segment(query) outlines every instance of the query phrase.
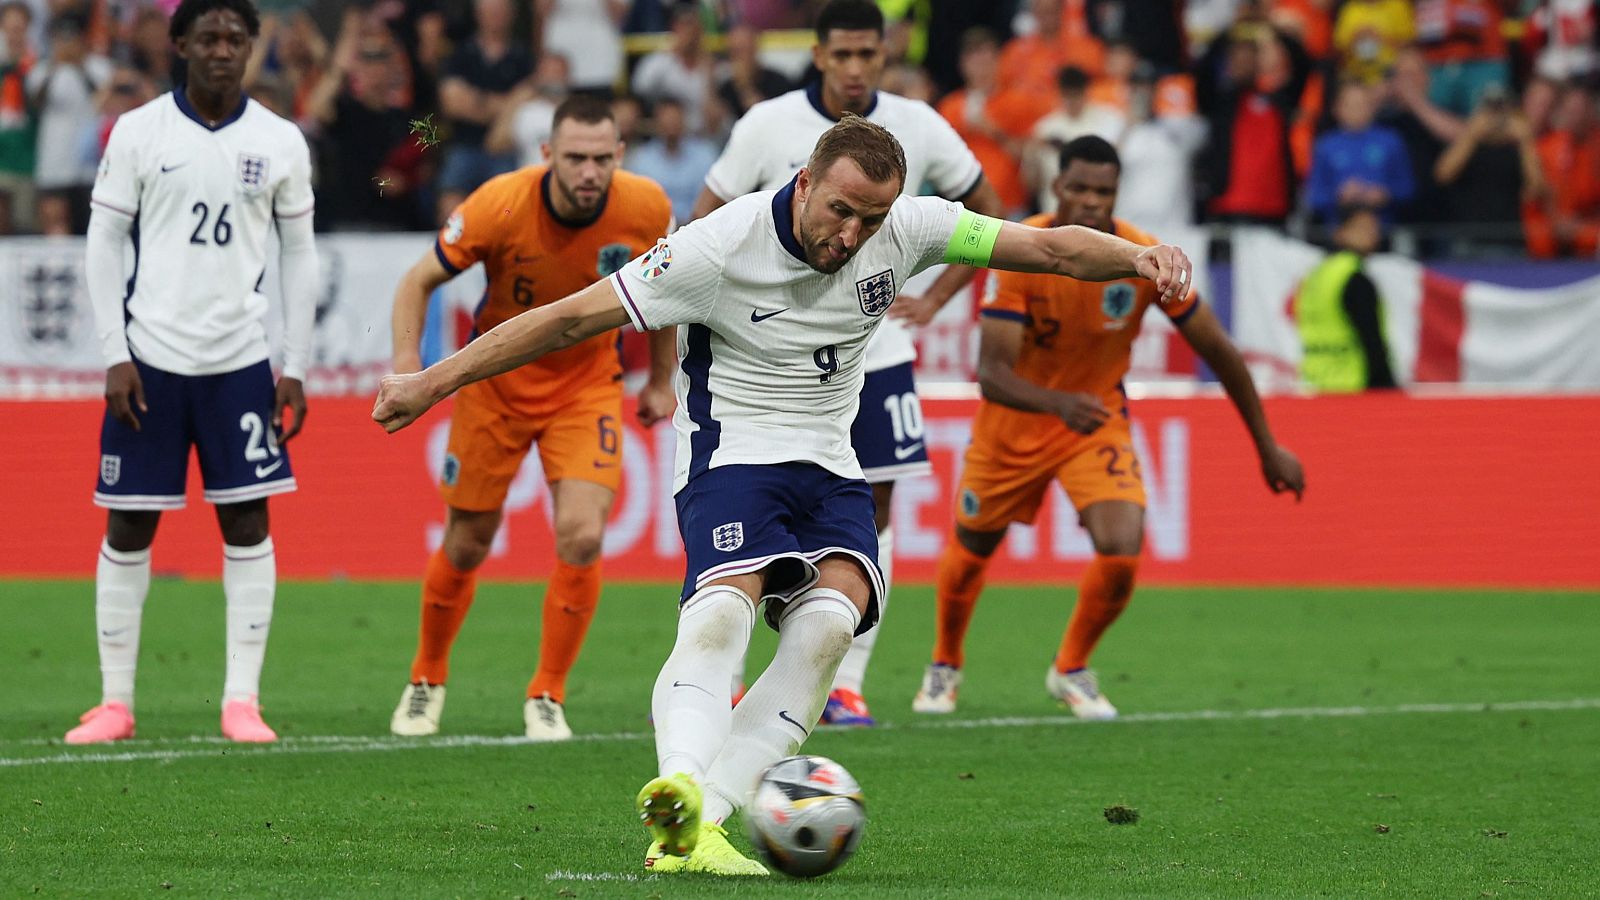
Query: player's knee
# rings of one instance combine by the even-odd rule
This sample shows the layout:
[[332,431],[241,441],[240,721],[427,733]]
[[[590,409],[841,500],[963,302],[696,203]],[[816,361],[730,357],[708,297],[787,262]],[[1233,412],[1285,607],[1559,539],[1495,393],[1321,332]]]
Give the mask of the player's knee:
[[1138,529],[1119,532],[1115,532],[1098,537],[1093,540],[1094,549],[1097,554],[1104,556],[1122,556],[1127,557],[1138,556],[1142,548],[1142,535]]
[[111,510],[108,516],[106,540],[112,549],[121,552],[139,552],[149,548],[153,542],[160,516],[159,511],[145,511]]
[[466,529],[447,530],[442,549],[451,566],[459,572],[468,572],[476,570],[488,556],[493,544],[493,533],[482,534]]
[[269,523],[265,499],[246,503],[225,505],[217,507],[219,525],[225,544],[237,547],[250,547],[262,543],[269,535]]
[[603,546],[603,527],[598,523],[571,524],[557,529],[556,551],[559,559],[566,564],[576,566],[589,566],[600,558]]

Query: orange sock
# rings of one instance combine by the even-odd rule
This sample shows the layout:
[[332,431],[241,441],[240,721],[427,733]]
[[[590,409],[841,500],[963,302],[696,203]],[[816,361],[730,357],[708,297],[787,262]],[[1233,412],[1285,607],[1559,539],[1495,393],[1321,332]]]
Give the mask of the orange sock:
[[964,661],[964,638],[977,601],[982,589],[988,559],[973,554],[952,534],[947,540],[939,562],[936,585],[937,609],[937,635],[933,662],[960,668]]
[[531,698],[546,694],[559,703],[563,703],[567,677],[577,659],[600,598],[601,587],[599,562],[580,567],[558,562],[547,589],[543,605],[539,661],[536,672],[528,686],[527,695]]
[[1138,556],[1115,556],[1097,555],[1091,563],[1080,584],[1079,596],[1066,630],[1055,664],[1058,671],[1066,672],[1086,667],[1090,656],[1101,637],[1127,606],[1133,590],[1138,563]]
[[435,685],[445,683],[448,674],[449,656],[454,641],[474,599],[476,578],[474,573],[458,571],[450,562],[441,547],[429,559],[424,578],[421,611],[421,624],[418,649],[411,670],[411,683],[427,682]]

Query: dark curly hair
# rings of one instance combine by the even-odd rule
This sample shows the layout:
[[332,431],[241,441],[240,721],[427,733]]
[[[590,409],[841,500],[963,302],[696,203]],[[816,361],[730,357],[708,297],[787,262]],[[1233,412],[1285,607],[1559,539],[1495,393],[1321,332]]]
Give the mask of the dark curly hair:
[[175,41],[185,36],[196,20],[207,13],[218,10],[232,11],[241,17],[251,38],[258,37],[260,30],[260,18],[256,6],[249,0],[183,0],[173,14],[169,24],[169,37]]

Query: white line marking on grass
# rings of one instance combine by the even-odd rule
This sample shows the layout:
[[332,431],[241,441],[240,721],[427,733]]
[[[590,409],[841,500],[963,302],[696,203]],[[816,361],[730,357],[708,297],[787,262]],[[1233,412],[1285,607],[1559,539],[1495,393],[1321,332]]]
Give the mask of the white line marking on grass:
[[[520,736],[461,735],[427,738],[310,735],[285,737],[275,744],[259,745],[236,744],[214,736],[122,741],[117,747],[173,746],[173,749],[129,749],[116,752],[67,750],[49,755],[0,758],[0,768],[56,764],[173,761],[181,759],[266,756],[317,753],[354,753],[532,745],[537,743]],[[1403,704],[1392,706],[1314,707],[1129,713],[1112,722],[1086,722],[1069,715],[959,719],[928,719],[879,726],[879,730],[902,731],[1068,726],[1113,727],[1117,725],[1183,722],[1237,722],[1292,718],[1306,719],[1347,718],[1403,715],[1592,710],[1600,709],[1600,698],[1495,702]],[[642,741],[654,738],[650,731],[574,735],[572,743],[601,743]],[[0,747],[42,743],[35,739],[0,743]],[[824,726],[825,731],[843,730]]]
[[546,879],[551,882],[564,881],[587,882],[644,882],[658,880],[661,875],[654,873],[649,874],[604,872],[594,873],[575,872],[562,869],[547,874]]

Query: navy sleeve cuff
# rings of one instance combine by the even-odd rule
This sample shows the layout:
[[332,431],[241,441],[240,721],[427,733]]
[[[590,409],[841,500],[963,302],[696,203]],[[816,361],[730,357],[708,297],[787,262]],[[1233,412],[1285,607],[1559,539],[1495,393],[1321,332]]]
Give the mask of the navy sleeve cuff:
[[1022,322],[1026,322],[1026,314],[1012,310],[1000,309],[985,309],[980,312],[980,317],[994,318],[1007,321]]
[[1179,315],[1169,317],[1171,322],[1176,326],[1180,326],[1188,320],[1202,306],[1202,301],[1197,299],[1189,308]]
[[444,253],[442,246],[436,238],[434,249],[436,256],[443,267],[451,276],[459,275],[462,270],[451,262]]

